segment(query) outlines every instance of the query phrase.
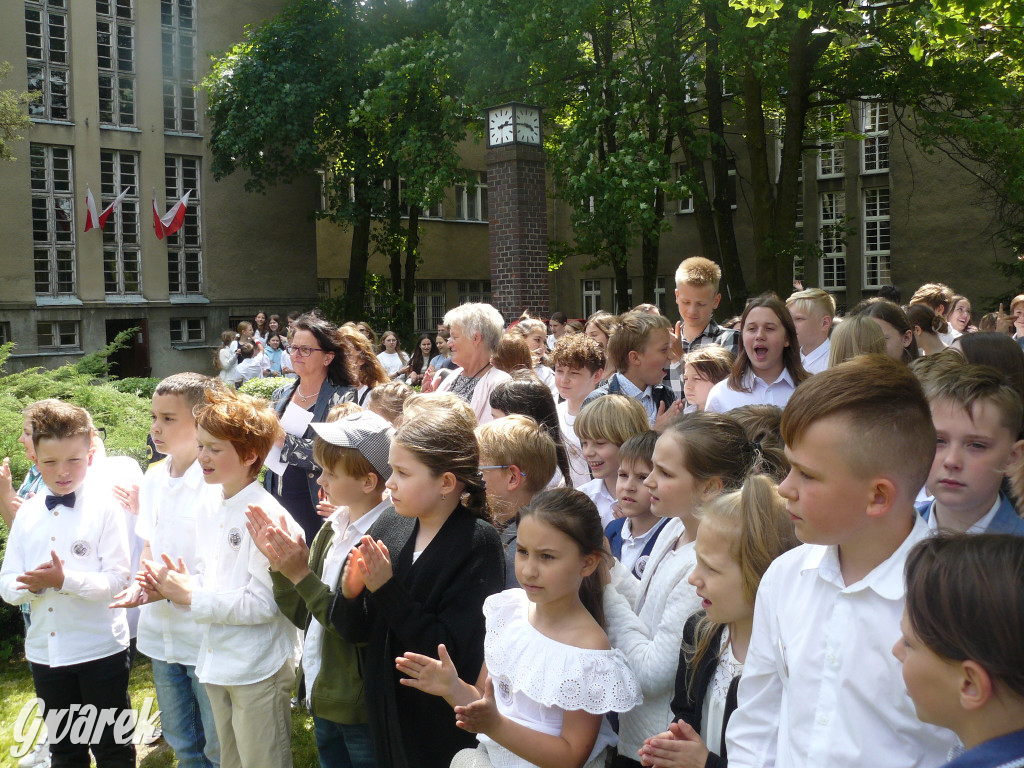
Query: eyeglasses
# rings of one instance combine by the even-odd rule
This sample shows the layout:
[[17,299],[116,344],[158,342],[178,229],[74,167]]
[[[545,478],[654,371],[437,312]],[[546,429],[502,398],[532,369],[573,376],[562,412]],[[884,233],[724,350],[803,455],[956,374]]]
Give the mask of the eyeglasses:
[[315,351],[323,352],[324,350],[320,348],[315,348],[307,346],[292,346],[290,352],[293,356],[300,357],[308,357]]
[[[510,468],[514,465],[490,465],[486,466],[480,466],[478,469],[481,471],[495,469],[501,469]],[[524,477],[526,477],[527,473],[519,469],[520,474]]]

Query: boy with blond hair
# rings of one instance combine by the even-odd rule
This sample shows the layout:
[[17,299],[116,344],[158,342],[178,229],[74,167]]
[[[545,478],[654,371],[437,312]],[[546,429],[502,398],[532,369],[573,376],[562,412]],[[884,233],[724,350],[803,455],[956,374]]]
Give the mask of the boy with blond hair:
[[608,358],[617,371],[602,385],[585,398],[584,404],[588,404],[601,397],[610,394],[621,394],[635,399],[643,406],[652,428],[663,426],[682,410],[683,403],[662,382],[670,362],[671,324],[663,316],[637,313],[627,313],[621,317],[618,327],[608,343]]
[[830,344],[830,334],[835,313],[835,299],[827,292],[818,288],[809,288],[794,293],[787,299],[786,303],[794,322],[800,347],[801,361],[805,370],[812,374],[819,373],[828,367]]
[[555,443],[545,430],[533,419],[527,416],[514,414],[490,422],[477,428],[476,433],[480,446],[480,459],[492,521],[500,534],[506,559],[506,588],[514,588],[519,586],[515,573],[515,562],[518,516],[519,510],[528,505],[536,494],[544,490],[553,477],[557,467],[557,456]]
[[784,411],[781,429],[792,471],[779,488],[803,545],[780,556],[768,568],[757,592],[752,634],[739,687],[738,705],[726,733],[729,767],[830,768],[926,768],[941,764],[956,739],[951,732],[921,723],[902,685],[899,665],[889,651],[899,635],[904,603],[903,565],[913,545],[929,535],[928,527],[914,511],[915,496],[928,474],[935,450],[935,433],[923,390],[905,365],[881,355],[865,355],[819,373],[797,388]]
[[712,260],[699,256],[693,256],[681,262],[675,274],[675,297],[681,320],[675,326],[671,351],[674,360],[663,383],[671,389],[677,400],[683,400],[683,358],[690,351],[709,344],[717,344],[730,350],[734,356],[738,355],[740,339],[738,331],[718,326],[712,315],[722,299],[719,290],[722,269]]
[[1000,372],[991,367],[979,365],[960,365],[937,375],[928,390],[933,423],[937,433],[937,448],[926,486],[934,501],[921,503],[917,508],[932,531],[945,530],[970,533],[1009,533],[1024,536],[1024,521],[1018,516],[1010,499],[1001,492],[1002,479],[1008,476],[1024,454],[1024,441],[1018,439],[1024,419],[1021,397]]
[[583,334],[567,334],[557,341],[550,360],[555,372],[555,384],[559,395],[564,399],[556,405],[561,433],[569,458],[572,487],[578,488],[592,479],[586,461],[582,456],[580,441],[574,430],[574,424],[585,399],[598,387],[603,376],[606,361],[604,348],[598,342]]

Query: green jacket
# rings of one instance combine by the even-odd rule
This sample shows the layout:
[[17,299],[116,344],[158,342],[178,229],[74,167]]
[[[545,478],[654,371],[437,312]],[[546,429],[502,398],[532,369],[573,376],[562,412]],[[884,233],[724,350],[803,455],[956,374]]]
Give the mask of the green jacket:
[[313,683],[309,695],[314,715],[329,721],[349,725],[367,723],[363,675],[365,645],[352,643],[342,638],[333,627],[329,618],[330,609],[335,595],[320,579],[326,556],[335,534],[330,523],[326,522],[313,540],[309,558],[309,567],[312,572],[296,585],[279,573],[271,572],[276,602],[283,614],[298,628],[306,631],[313,616],[324,626],[322,648],[321,673]]

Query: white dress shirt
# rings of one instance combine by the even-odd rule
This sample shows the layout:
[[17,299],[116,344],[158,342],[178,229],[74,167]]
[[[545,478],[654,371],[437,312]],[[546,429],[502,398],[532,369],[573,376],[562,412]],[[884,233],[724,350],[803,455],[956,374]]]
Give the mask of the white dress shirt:
[[602,528],[606,528],[615,518],[613,507],[617,500],[615,496],[609,492],[603,479],[594,479],[582,485],[576,489],[587,495],[595,504],[600,515]]
[[302,532],[286,510],[265,490],[254,481],[229,499],[221,499],[216,506],[202,510],[198,517],[200,535],[197,541],[197,574],[191,578],[193,619],[202,627],[202,638],[196,672],[201,683],[226,686],[250,684],[264,680],[275,674],[295,652],[297,639],[294,627],[280,612],[275,602],[267,558],[257,549],[246,528],[246,510],[249,504],[260,506],[273,522],[284,515],[292,532]]
[[827,368],[828,364],[830,349],[830,338],[825,338],[827,339],[805,356],[801,350],[801,361],[803,366],[808,373],[814,374],[822,372]]
[[[206,484],[198,461],[194,461],[178,479],[170,476],[172,458],[149,466],[139,493],[139,510],[136,533],[150,544],[152,557],[159,563],[161,554],[167,554],[175,564],[181,558],[191,573],[197,572],[197,519],[203,510],[210,510],[219,505],[222,495],[221,486]],[[153,659],[190,666],[196,666],[203,633],[195,622],[190,609],[162,599],[142,606],[138,630],[138,650]]]
[[[391,506],[390,498],[385,498],[382,502],[353,522],[349,521],[348,507],[340,507],[327,519],[333,529],[334,535],[324,559],[321,580],[332,592],[337,590],[344,564],[351,550],[355,547],[384,510]],[[321,665],[321,651],[325,627],[312,615],[305,635],[303,648],[302,665],[305,678],[308,682],[306,688],[308,696],[319,673]]]
[[[986,532],[994,519],[1002,503],[1002,496],[997,494],[996,499],[989,511],[966,530],[965,533],[970,534],[980,534]],[[935,503],[933,499],[926,522],[930,532],[934,533],[938,532],[939,527],[935,511]]]
[[[109,609],[108,604],[127,584],[130,576],[129,553],[123,509],[114,501],[107,484],[91,477],[77,490],[74,508],[59,505],[48,511],[44,500],[53,494],[48,490],[42,491],[23,503],[13,523],[0,575],[0,595],[10,604],[30,603],[33,621],[26,633],[25,656],[31,662],[54,667],[71,665],[108,657],[127,648],[129,643],[129,630],[124,609]],[[18,576],[51,560],[51,550],[56,551],[63,564],[65,581],[60,589],[46,588],[39,594],[16,589]]]
[[653,537],[657,536],[662,527],[668,522],[668,518],[661,518],[645,533],[638,535],[632,535],[632,519],[626,519],[621,530],[622,543],[619,560],[626,570],[632,572],[644,549]]
[[796,385],[788,370],[784,367],[780,376],[772,383],[766,382],[754,374],[753,370],[748,368],[742,379],[743,391],[736,390],[729,386],[728,378],[718,382],[710,390],[706,403],[705,411],[725,413],[735,408],[747,405],[762,404],[773,405],[784,408],[795,389]]
[[899,663],[890,652],[899,635],[905,595],[903,567],[911,546],[930,535],[926,524],[916,514],[914,528],[894,554],[854,585],[846,586],[842,578],[837,547],[803,545],[777,558],[764,574],[756,598],[753,632],[739,688],[739,705],[729,722],[726,735],[730,768],[764,767],[795,768],[867,768],[931,768],[942,764],[957,739],[952,732],[921,722],[906,691]]

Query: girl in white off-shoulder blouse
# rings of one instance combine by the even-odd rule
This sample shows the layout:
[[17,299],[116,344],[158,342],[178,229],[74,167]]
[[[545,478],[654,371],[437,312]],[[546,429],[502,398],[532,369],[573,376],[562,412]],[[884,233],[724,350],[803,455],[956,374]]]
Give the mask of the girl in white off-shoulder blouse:
[[517,538],[516,575],[522,587],[488,597],[483,606],[486,621],[485,660],[475,687],[459,679],[444,646],[439,646],[439,660],[407,652],[396,664],[408,677],[402,683],[445,698],[454,708],[458,726],[479,734],[479,747],[456,754],[451,768],[512,767],[555,764],[576,768],[604,765],[605,752],[617,739],[604,714],[626,711],[641,703],[641,690],[621,651],[611,649],[603,628],[600,571],[606,566],[600,518],[592,501],[579,491],[562,488],[540,492],[529,507],[521,512]]

